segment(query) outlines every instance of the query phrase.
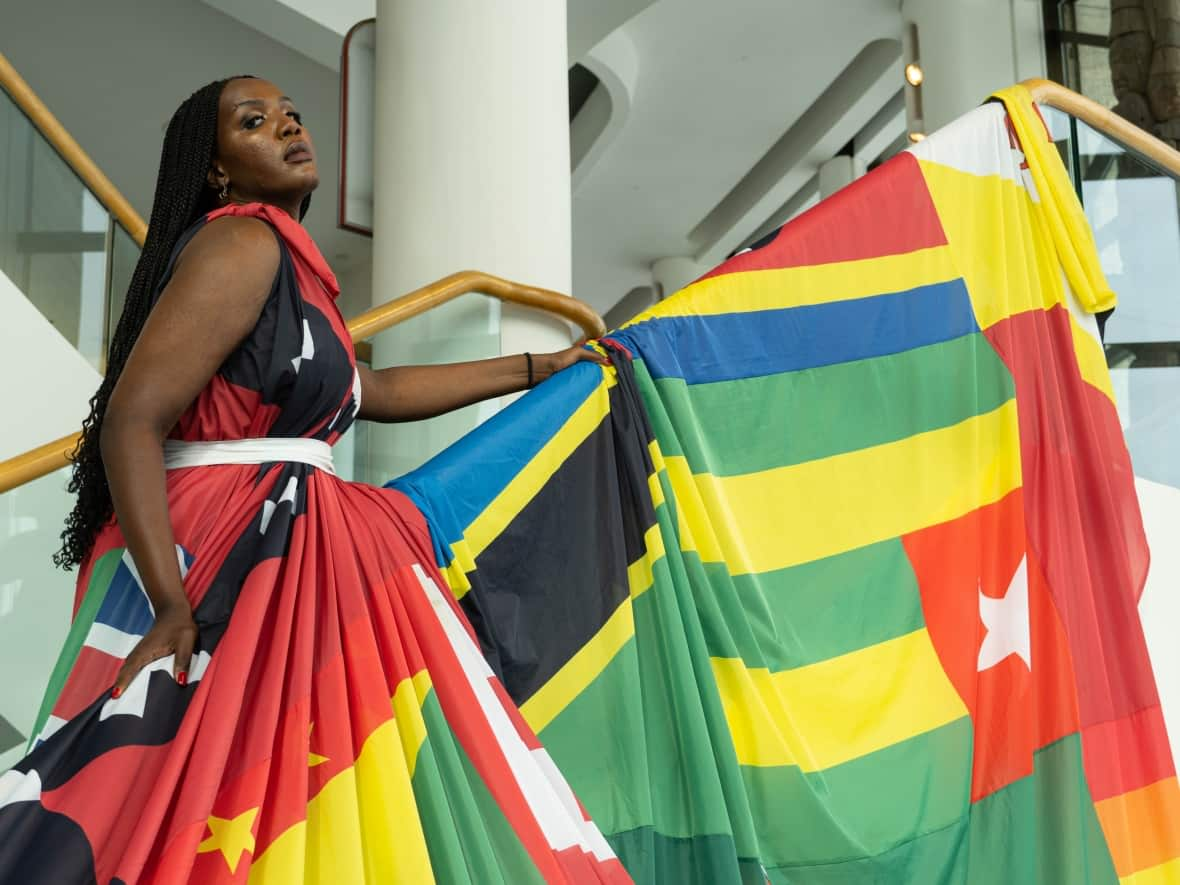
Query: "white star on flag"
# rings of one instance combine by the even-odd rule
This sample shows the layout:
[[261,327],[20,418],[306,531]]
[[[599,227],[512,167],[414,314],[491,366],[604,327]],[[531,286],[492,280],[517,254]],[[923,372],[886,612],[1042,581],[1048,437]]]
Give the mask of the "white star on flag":
[[286,502],[294,506],[298,484],[297,477],[291,476],[288,480],[283,492],[280,496],[277,503],[270,500],[263,501],[263,509],[260,524],[260,534],[265,535],[278,504]]
[[315,350],[314,343],[308,321],[304,318],[303,323],[303,334],[301,354],[291,360],[297,374],[300,370],[302,361],[306,359],[309,360],[314,357]]
[[42,784],[38,773],[35,769],[25,773],[15,770],[11,770],[0,776],[0,808],[20,802],[40,800]]
[[1003,598],[994,598],[984,595],[981,587],[979,593],[980,617],[987,631],[980,647],[977,666],[979,672],[989,669],[1013,654],[1018,655],[1031,671],[1031,650],[1027,569],[1026,557],[1022,557]]

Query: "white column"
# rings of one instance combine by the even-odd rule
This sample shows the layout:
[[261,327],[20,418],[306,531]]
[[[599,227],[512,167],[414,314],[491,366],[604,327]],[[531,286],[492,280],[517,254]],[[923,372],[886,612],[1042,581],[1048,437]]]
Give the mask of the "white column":
[[[490,3],[480,0],[377,0],[375,111],[373,301],[376,305],[455,271],[473,269],[569,294],[571,286],[570,166],[565,4],[542,0]],[[566,347],[572,339],[568,325],[548,317],[470,295],[381,336],[374,344],[374,363],[379,366],[416,361],[450,361],[528,351],[541,352]],[[393,435],[397,470],[404,468],[467,430],[496,406],[492,404],[438,421],[402,426]]]
[[686,286],[711,269],[690,257],[680,256],[672,256],[656,260],[651,267],[653,281],[656,287],[656,298],[660,299],[668,297]]
[[1045,71],[1041,0],[903,0],[901,7],[903,21],[917,23],[921,67],[925,75],[921,90],[926,132],[932,132],[982,103],[992,92],[1031,77],[1044,77]]
[[818,180],[820,199],[825,199],[849,184],[864,174],[865,170],[862,163],[852,156],[842,154],[831,158],[820,166],[818,173]]

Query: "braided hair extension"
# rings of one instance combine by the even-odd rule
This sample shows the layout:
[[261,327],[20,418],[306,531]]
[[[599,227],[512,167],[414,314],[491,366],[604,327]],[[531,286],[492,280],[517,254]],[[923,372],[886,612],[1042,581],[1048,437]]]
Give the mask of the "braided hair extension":
[[[149,224],[144,245],[130,282],[123,311],[109,345],[105,378],[90,401],[90,413],[83,423],[81,438],[71,457],[73,473],[67,490],[78,495],[74,508],[66,519],[61,548],[54,556],[55,565],[67,569],[81,564],[89,553],[99,531],[113,517],[113,505],[100,450],[100,437],[108,401],[153,304],[153,298],[180,235],[203,215],[218,207],[217,194],[206,178],[216,156],[218,108],[224,85],[233,79],[252,78],[248,75],[213,81],[195,92],[175,111],[166,130]],[[310,203],[306,197],[301,207],[301,218]]]

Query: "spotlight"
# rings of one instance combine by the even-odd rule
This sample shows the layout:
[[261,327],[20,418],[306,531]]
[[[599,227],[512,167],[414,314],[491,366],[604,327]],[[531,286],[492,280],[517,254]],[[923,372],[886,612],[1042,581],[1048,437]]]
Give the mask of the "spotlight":
[[924,79],[924,73],[920,65],[914,61],[905,66],[904,72],[905,78],[908,84],[914,87],[920,86]]
[[926,137],[925,133],[917,131],[908,132],[908,137],[910,142],[915,144],[925,139]]

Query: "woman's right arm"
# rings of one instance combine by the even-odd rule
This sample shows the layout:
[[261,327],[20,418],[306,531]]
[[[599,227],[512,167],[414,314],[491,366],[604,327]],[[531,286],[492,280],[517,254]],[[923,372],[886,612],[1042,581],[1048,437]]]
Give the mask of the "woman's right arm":
[[178,419],[225,360],[254,327],[273,284],[280,256],[275,236],[266,223],[254,218],[224,217],[203,227],[185,248],[164,291],[148,317],[114,389],[104,415],[100,444],[114,508],[121,530],[155,614],[155,624],[130,653],[116,677],[113,695],[117,698],[145,665],[175,652],[174,676],[184,684],[197,632],[182,584],[168,508],[162,443]]

